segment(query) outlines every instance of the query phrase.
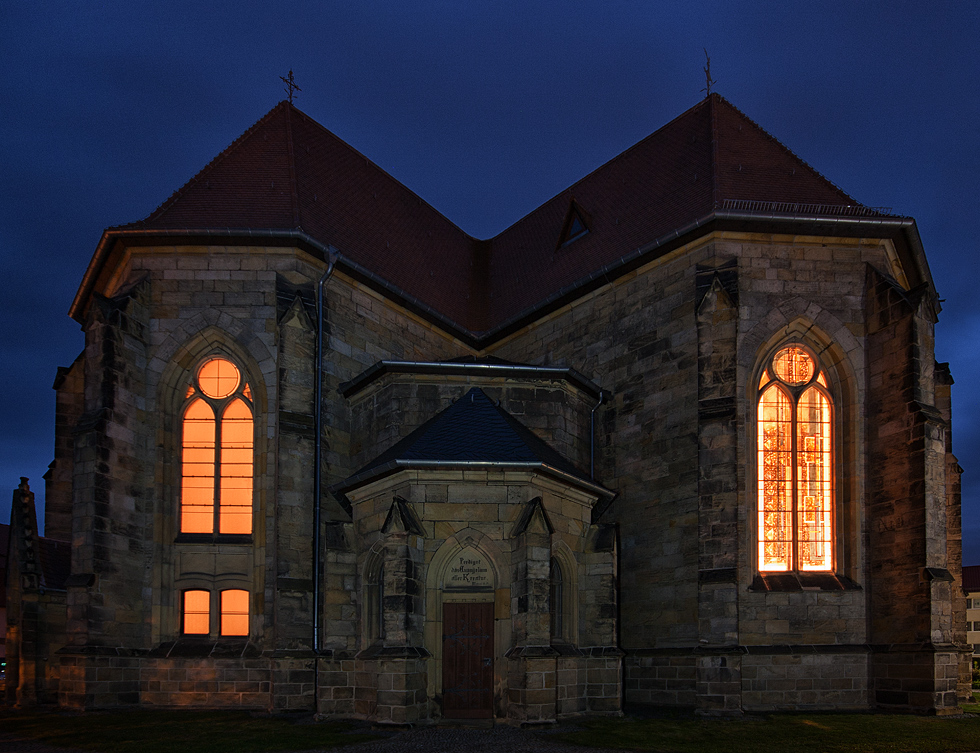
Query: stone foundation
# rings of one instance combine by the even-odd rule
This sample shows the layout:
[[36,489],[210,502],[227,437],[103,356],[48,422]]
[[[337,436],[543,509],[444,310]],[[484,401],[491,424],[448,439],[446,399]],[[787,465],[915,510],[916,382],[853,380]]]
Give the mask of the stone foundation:
[[747,711],[794,710],[868,710],[869,701],[866,689],[868,685],[868,654],[864,649],[851,653],[750,653],[742,658],[742,708]]
[[873,656],[872,669],[874,700],[878,707],[894,710],[927,710],[938,715],[959,713],[957,694],[961,657],[959,650],[903,650],[899,648],[877,650]]
[[59,705],[66,708],[93,709],[135,705],[168,708],[228,708],[272,711],[313,710],[314,673],[310,659],[174,657],[65,655],[60,660]]
[[696,692],[697,658],[693,655],[673,655],[662,653],[644,655],[637,653],[626,657],[624,661],[625,687],[625,700],[626,705],[663,706],[691,708],[696,707]]
[[684,653],[628,656],[624,662],[626,705],[692,708],[702,715],[739,714],[744,711],[865,710],[871,708],[868,693],[870,652],[865,646],[835,651],[830,647],[810,647],[794,653],[792,647],[738,647],[738,651],[713,654]]

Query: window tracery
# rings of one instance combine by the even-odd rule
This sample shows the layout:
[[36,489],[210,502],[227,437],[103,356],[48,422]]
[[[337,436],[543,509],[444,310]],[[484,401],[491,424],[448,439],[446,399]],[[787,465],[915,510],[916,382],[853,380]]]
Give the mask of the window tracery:
[[796,571],[829,571],[833,569],[834,463],[833,430],[833,403],[826,378],[816,357],[801,344],[791,344],[781,348],[772,356],[760,381],[757,411],[758,542],[758,567],[761,572]]
[[253,439],[253,408],[250,389],[239,368],[229,360],[221,357],[213,357],[201,363],[185,395],[186,405],[182,421],[180,533],[205,534],[250,534],[252,529]]

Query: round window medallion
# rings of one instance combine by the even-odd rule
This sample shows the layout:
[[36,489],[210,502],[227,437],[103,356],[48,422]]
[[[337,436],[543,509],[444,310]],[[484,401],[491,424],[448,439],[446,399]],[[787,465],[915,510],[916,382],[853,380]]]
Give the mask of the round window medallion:
[[198,383],[202,392],[207,396],[214,399],[221,399],[227,397],[235,392],[240,382],[240,373],[237,367],[228,360],[221,358],[214,358],[205,362],[198,371]]
[[779,379],[787,384],[795,386],[804,384],[810,381],[815,371],[815,364],[810,355],[803,349],[797,346],[790,346],[782,349],[776,353],[772,360],[772,370]]

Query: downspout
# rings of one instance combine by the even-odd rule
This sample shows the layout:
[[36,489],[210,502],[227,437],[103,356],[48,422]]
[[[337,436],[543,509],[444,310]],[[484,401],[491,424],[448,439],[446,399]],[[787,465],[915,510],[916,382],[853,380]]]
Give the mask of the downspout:
[[[313,542],[315,567],[313,577],[313,650],[316,655],[320,650],[320,624],[321,618],[319,606],[321,585],[322,562],[320,540],[320,530],[322,443],[322,389],[323,367],[323,295],[325,284],[333,273],[337,256],[332,252],[328,258],[328,267],[318,281],[316,295],[316,327],[317,331],[315,355],[314,442],[313,496],[314,504],[314,531]],[[319,689],[315,679],[315,689]]]
[[604,403],[606,396],[606,391],[600,390],[598,401],[591,411],[590,420],[590,478],[595,480],[595,414],[597,409]]

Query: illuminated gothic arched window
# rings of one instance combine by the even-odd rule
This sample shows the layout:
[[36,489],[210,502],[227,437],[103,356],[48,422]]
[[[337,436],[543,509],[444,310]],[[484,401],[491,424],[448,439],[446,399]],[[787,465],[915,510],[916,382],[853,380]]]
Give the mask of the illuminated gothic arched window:
[[238,367],[225,358],[215,357],[207,360],[199,367],[187,392],[182,424],[180,531],[186,533],[250,534],[252,530],[253,432],[252,394]]
[[827,379],[814,355],[801,345],[793,344],[779,349],[771,358],[760,381],[757,422],[758,532],[758,567],[760,571],[828,571],[833,568],[834,468],[834,408]]

